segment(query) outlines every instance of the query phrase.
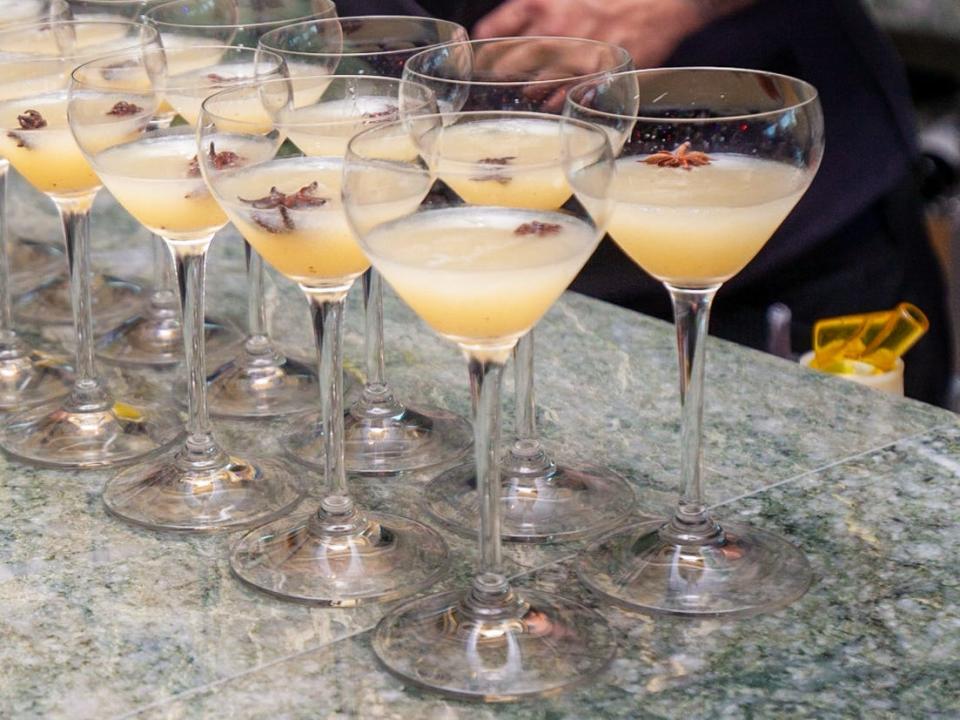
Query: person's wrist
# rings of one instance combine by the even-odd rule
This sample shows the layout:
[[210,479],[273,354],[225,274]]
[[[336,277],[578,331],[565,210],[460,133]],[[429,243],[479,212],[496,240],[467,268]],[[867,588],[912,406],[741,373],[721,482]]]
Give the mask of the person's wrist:
[[691,27],[689,31],[694,32],[722,17],[752,4],[753,0],[681,0],[696,17],[693,21],[696,25]]

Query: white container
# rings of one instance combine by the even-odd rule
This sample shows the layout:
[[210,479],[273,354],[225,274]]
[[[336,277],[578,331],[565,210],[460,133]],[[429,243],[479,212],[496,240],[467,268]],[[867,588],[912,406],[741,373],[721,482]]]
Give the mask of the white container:
[[[880,374],[874,374],[870,372],[873,368],[867,363],[853,363],[855,367],[862,366],[864,374],[844,374],[826,373],[841,378],[887,393],[900,396],[904,395],[904,364],[902,359],[898,357],[894,369]],[[801,356],[799,361],[801,365],[816,370],[810,366],[814,358],[814,352],[810,351]]]

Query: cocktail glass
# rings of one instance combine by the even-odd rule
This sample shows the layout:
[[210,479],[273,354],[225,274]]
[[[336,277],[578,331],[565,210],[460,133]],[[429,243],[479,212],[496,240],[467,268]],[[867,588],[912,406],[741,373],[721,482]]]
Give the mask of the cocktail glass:
[[[9,289],[7,295],[18,295],[53,277],[64,267],[63,249],[53,244],[13,233],[4,213],[3,222],[7,236],[5,251],[7,258]],[[0,5],[0,30],[18,24],[31,24],[45,20],[71,19],[70,8],[66,0],[36,0],[30,3],[19,0],[3,0]],[[9,166],[7,161],[0,159],[0,165],[5,173]]]
[[[348,216],[365,252],[398,294],[438,333],[456,343],[468,359],[472,394],[476,399],[474,454],[477,467],[480,562],[470,588],[411,600],[390,611],[378,625],[373,641],[375,652],[388,670],[409,683],[460,698],[500,701],[550,694],[593,679],[609,664],[616,646],[612,632],[599,614],[562,596],[512,587],[501,567],[501,489],[498,447],[501,373],[515,345],[566,288],[600,241],[610,205],[603,196],[613,160],[606,135],[595,127],[545,114],[479,112],[418,117],[367,131],[352,140],[344,167],[343,196]],[[504,166],[477,161],[464,146],[464,127],[493,122],[510,123],[528,120],[552,128],[558,137],[569,135],[560,156],[529,157],[522,150],[522,140],[506,137],[497,150],[518,159],[509,170],[518,178],[543,173],[555,178],[554,191],[566,186],[561,158],[568,156],[572,186],[580,202],[561,209],[517,203],[501,204],[492,192],[474,204],[467,191],[444,201],[435,193],[425,203],[417,204],[439,176],[451,187],[494,185]],[[415,146],[408,158],[397,152],[406,142]]]
[[[502,508],[501,531],[505,540],[517,542],[558,542],[601,533],[623,523],[635,506],[634,492],[628,482],[609,468],[567,458],[557,459],[545,449],[538,435],[534,394],[534,337],[532,329],[519,340],[514,353],[516,437],[501,460]],[[532,37],[454,43],[421,52],[408,60],[403,76],[434,90],[441,110],[459,110],[561,113],[565,90],[587,79],[633,67],[630,55],[622,48],[606,43],[576,38]],[[519,120],[466,125],[450,132],[478,133],[464,139],[473,154],[470,160],[503,168],[486,182],[465,188],[452,186],[441,173],[440,179],[454,192],[466,191],[479,197],[492,194],[497,204],[556,210],[571,200],[572,189],[563,182],[562,168],[557,164],[554,177],[544,172],[513,179],[511,165],[528,163],[524,158],[559,155],[559,138],[547,124]],[[467,463],[443,472],[429,484],[425,492],[428,511],[445,525],[461,533],[477,533],[477,486],[474,465]],[[504,141],[521,148],[518,158],[499,149]],[[540,189],[531,184],[540,181],[546,184]]]
[[[178,116],[192,126],[196,125],[202,100],[219,89],[286,73],[283,59],[272,53],[259,53],[255,49],[235,46],[210,44],[171,47],[166,49],[167,75],[161,109],[151,122],[159,128],[169,127],[171,121]],[[98,356],[123,364],[170,366],[183,359],[183,337],[171,259],[163,240],[159,238],[161,252],[155,255],[156,287],[146,311],[101,337],[98,342]],[[204,322],[205,344],[208,356],[219,357],[241,341],[241,336],[232,323],[207,317]]]
[[[72,380],[69,368],[57,363],[47,355],[35,352],[30,343],[14,329],[11,302],[12,288],[8,248],[6,202],[6,185],[10,162],[0,156],[0,410],[23,408],[66,394]],[[63,0],[36,0],[29,2],[7,0],[0,3],[0,30],[24,24],[28,25],[45,20],[57,20],[69,17],[69,8]],[[31,254],[35,262],[40,261],[40,267],[34,266],[30,270],[43,272],[53,268],[47,261],[61,262],[55,255],[42,252],[42,247]]]
[[[310,303],[317,345],[325,446],[324,485],[319,507],[268,523],[249,532],[231,550],[231,567],[241,580],[265,592],[288,599],[331,607],[394,599],[415,593],[433,583],[445,569],[448,548],[436,532],[413,520],[360,508],[348,492],[343,450],[342,317],[347,291],[369,264],[348,226],[340,199],[340,180],[346,141],[360,128],[397,116],[399,79],[352,76],[263,82],[258,87],[224,91],[205,101],[199,130],[201,162],[206,180],[234,225],[272,266],[299,285]],[[273,123],[243,121],[234,110],[252,99],[262,98]],[[233,165],[217,161],[218,153],[234,153],[239,159]],[[407,206],[419,204],[420,196],[407,198]]]
[[639,266],[665,284],[673,302],[680,366],[682,495],[672,519],[641,522],[590,547],[581,557],[578,571],[584,583],[614,603],[641,611],[691,616],[741,616],[781,608],[803,595],[813,578],[803,553],[781,537],[742,522],[718,522],[708,507],[702,487],[702,428],[705,349],[710,308],[717,290],[756,255],[806,191],[817,170],[823,153],[823,120],[815,88],[800,80],[753,70],[680,68],[623,73],[579,85],[568,94],[566,113],[606,128],[620,150],[610,191],[616,206],[607,231]]
[[[28,280],[20,273],[13,309],[17,320],[31,325],[70,324],[73,318],[69,276],[63,272],[65,263],[62,250],[33,238],[24,238],[15,246],[14,253],[33,262],[33,273]],[[111,327],[122,321],[131,307],[138,306],[142,299],[142,288],[133,282],[97,273],[92,282],[92,308],[95,321],[99,325]],[[41,25],[23,33],[0,31],[0,53],[34,53],[42,51],[45,45],[50,51],[53,35]],[[16,9],[8,17],[23,18],[41,6],[46,6],[42,15],[36,17],[36,21],[75,19],[72,4],[43,3],[36,0],[15,0]],[[98,36],[82,33],[75,38],[78,47],[97,42]]]
[[[412,405],[399,401],[386,379],[384,348],[382,280],[373,267],[362,275],[365,318],[365,350],[366,380],[363,390],[346,414],[344,445],[347,470],[355,472],[397,472],[457,461],[468,451],[472,440],[472,430],[464,419],[446,410],[417,403]],[[365,75],[400,78],[406,60],[421,50],[468,38],[466,31],[456,23],[424,17],[390,16],[362,16],[313,20],[273,30],[261,38],[260,47],[277,52],[285,58],[292,77],[312,74]],[[311,417],[305,429],[297,432],[286,441],[286,447],[296,459],[312,467],[323,467],[324,443],[322,423],[318,417]],[[419,86],[411,85],[415,94]]]
[[[0,432],[0,444],[9,454],[36,464],[82,468],[114,465],[150,455],[174,441],[181,423],[172,409],[137,407],[115,400],[96,371],[94,360],[89,235],[90,208],[101,184],[74,140],[67,123],[67,87],[72,70],[94,55],[116,50],[160,47],[157,31],[145,25],[129,22],[93,22],[57,21],[5,31],[18,34],[26,49],[7,57],[3,65],[4,81],[0,87],[0,151],[32,185],[53,199],[62,221],[71,277],[71,288],[77,346],[74,385],[67,398],[13,414]],[[136,120],[124,117],[118,126],[135,132]],[[0,49],[5,45],[0,32]]]
[[[210,410],[213,415],[225,417],[268,417],[306,411],[316,406],[317,378],[309,364],[285,356],[269,338],[264,295],[264,273],[262,260],[245,241],[248,290],[248,319],[247,336],[238,355],[214,370],[208,377]],[[260,37],[271,30],[297,21],[336,16],[336,10],[332,0],[296,0],[292,2],[264,2],[257,0],[177,0],[150,6],[144,17],[159,29],[166,48],[183,48],[213,44],[234,45],[255,48]]]
[[[71,131],[94,170],[121,205],[150,231],[162,236],[175,262],[184,321],[184,347],[189,373],[189,414],[184,442],[175,451],[124,470],[106,483],[103,497],[107,508],[114,514],[136,524],[163,530],[208,531],[227,529],[268,520],[291,509],[303,496],[297,473],[278,460],[240,458],[229,453],[215,440],[206,407],[203,319],[205,258],[214,235],[228,220],[202,180],[196,150],[196,132],[189,126],[157,128],[150,122],[162,104],[167,61],[161,48],[147,50],[114,54],[83,64],[73,72],[68,110]],[[258,148],[252,147],[243,154],[255,154]]]

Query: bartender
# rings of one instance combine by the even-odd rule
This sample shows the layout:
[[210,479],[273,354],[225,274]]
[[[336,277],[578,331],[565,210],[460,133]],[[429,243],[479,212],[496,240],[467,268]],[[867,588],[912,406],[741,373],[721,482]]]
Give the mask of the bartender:
[[[951,345],[943,279],[928,239],[916,179],[918,151],[909,92],[902,67],[892,47],[855,0],[480,0],[471,2],[417,0],[424,11],[468,26],[476,38],[522,35],[571,35],[607,41],[628,48],[637,66],[733,66],[772,71],[802,78],[818,88],[825,118],[826,150],[818,175],[804,198],[759,255],[721,289],[711,322],[712,334],[761,349],[768,344],[767,309],[779,302],[792,311],[791,340],[795,351],[810,349],[812,326],[818,318],[893,308],[900,300],[917,304],[930,319],[930,331],[906,357],[906,395],[932,403],[945,404],[950,371]],[[607,238],[572,285],[571,289],[665,319],[671,318],[670,302],[662,286],[639,269]],[[373,3],[385,11],[396,12],[389,2]]]

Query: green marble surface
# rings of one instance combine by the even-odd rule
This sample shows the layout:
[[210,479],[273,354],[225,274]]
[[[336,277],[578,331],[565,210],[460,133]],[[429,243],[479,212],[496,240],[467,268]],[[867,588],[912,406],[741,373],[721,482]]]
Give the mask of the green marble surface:
[[[619,654],[611,669],[588,688],[553,699],[494,707],[448,701],[404,686],[378,668],[369,641],[382,607],[330,610],[285,603],[244,588],[231,575],[225,558],[232,536],[193,537],[155,534],[107,518],[98,494],[110,472],[43,471],[0,459],[0,718],[382,718],[455,719],[959,717],[960,708],[960,564],[951,548],[960,538],[960,427],[954,414],[915,402],[895,399],[714,339],[709,344],[706,434],[707,493],[721,517],[739,518],[786,535],[808,554],[817,576],[812,590],[792,607],[771,615],[738,621],[655,620],[600,605],[580,588],[569,567],[581,545],[507,546],[506,568],[519,584],[562,590],[598,607],[619,632]],[[570,458],[606,463],[634,481],[644,513],[666,512],[677,493],[678,409],[672,329],[666,324],[569,293],[551,310],[538,329],[536,366],[541,428],[550,447]],[[435,337],[388,292],[386,333],[389,376],[401,395],[468,412],[465,365],[455,349]],[[103,197],[94,219],[96,257],[99,265],[128,276],[150,274],[147,237]],[[227,231],[217,239],[211,259],[210,311],[241,322],[243,314],[240,243]],[[368,506],[424,518],[418,496],[430,473],[356,480],[354,490]],[[284,346],[311,356],[306,303],[290,285],[277,279],[269,288],[271,327]],[[279,422],[218,423],[218,433],[228,445],[268,454],[287,427]],[[42,199],[17,189],[12,209],[20,229],[55,231]],[[168,396],[174,372],[117,376],[115,388],[154,397]],[[462,587],[476,558],[475,545],[447,534],[454,562],[441,587]],[[346,357],[353,368],[360,364],[361,329],[357,296],[347,310]],[[508,380],[505,422],[513,418]],[[69,334],[48,329],[51,342]]]

